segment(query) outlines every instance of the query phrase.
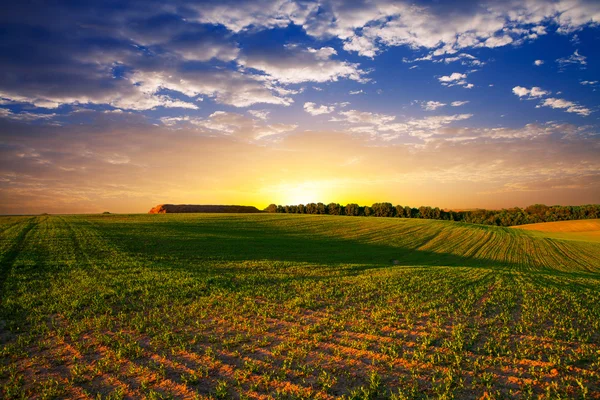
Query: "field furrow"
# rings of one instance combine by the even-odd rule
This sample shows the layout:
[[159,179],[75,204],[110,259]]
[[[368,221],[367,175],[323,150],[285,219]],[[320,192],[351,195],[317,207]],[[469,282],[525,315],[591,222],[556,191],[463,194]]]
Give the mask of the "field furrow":
[[0,222],[3,289],[0,316],[0,392],[2,398],[320,398],[461,398],[600,397],[600,305],[597,244],[544,238],[515,230],[436,221],[289,215],[168,215],[112,216],[48,216],[9,218]]

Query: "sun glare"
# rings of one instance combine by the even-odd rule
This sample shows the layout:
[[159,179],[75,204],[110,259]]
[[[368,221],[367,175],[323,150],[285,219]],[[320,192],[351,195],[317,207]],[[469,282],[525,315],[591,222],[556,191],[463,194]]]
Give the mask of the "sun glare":
[[313,181],[307,181],[300,183],[284,183],[267,188],[265,191],[269,198],[273,199],[272,202],[283,205],[292,205],[322,202],[331,200],[332,195],[330,187],[332,186],[325,182]]

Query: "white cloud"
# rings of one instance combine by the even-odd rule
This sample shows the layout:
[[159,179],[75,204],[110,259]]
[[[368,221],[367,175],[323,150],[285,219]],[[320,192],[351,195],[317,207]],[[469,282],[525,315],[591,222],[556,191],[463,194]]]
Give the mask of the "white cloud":
[[458,107],[466,104],[470,102],[468,101],[455,101],[451,103],[451,106],[456,107]]
[[327,106],[323,105],[319,106],[312,102],[306,102],[304,105],[304,111],[314,116],[317,115],[327,114],[332,113],[335,109],[335,107],[331,106]]
[[474,2],[458,12],[449,12],[447,3],[428,3],[426,7],[411,3],[385,0],[364,2],[349,2],[341,0],[323,1],[318,13],[311,14],[304,27],[309,35],[321,37],[335,36],[345,41],[346,50],[355,51],[364,56],[372,57],[380,51],[383,45],[433,49],[432,55],[437,56],[456,53],[462,49],[472,47],[497,47],[512,44],[518,45],[527,40],[534,40],[547,33],[545,24],[557,23],[559,33],[568,33],[589,25],[597,25],[600,21],[600,6],[597,2],[582,0],[561,0],[549,2],[534,0],[523,2],[510,1],[496,2],[488,1]]
[[349,90],[349,94],[352,95],[364,94],[365,92],[361,89],[362,90],[350,91]]
[[48,121],[58,116],[54,113],[50,114],[46,114],[34,113],[23,111],[19,113],[14,113],[8,109],[0,108],[0,118],[3,118],[15,120],[29,122],[39,120],[44,120]]
[[473,114],[463,114],[432,116],[419,119],[412,118],[401,122],[396,122],[396,117],[397,116],[352,110],[344,112],[340,112],[341,119],[333,119],[333,121],[344,121],[353,125],[348,130],[355,133],[365,133],[382,140],[387,141],[395,139],[402,135],[406,135],[418,137],[422,139],[427,139],[438,133],[438,130],[456,121],[461,121],[471,118]]
[[[438,77],[438,79],[444,87],[445,86],[449,87],[456,86],[461,86],[465,88],[470,89],[474,87],[474,85],[466,81],[467,73],[462,74],[462,73],[455,72],[450,75]],[[475,71],[470,71],[473,72]]]
[[[592,110],[567,100],[556,98],[546,98],[536,107],[548,107],[556,109],[563,109],[567,112],[571,113],[575,113],[582,116],[587,116],[591,114]],[[537,87],[533,87],[529,89],[525,87],[517,86],[512,89],[514,94],[521,98],[527,96],[528,100],[536,99],[550,95],[552,93]],[[560,95],[560,92],[556,93]]]
[[535,60],[534,63],[534,65],[539,66],[543,65],[544,63],[544,61],[542,60]]
[[233,32],[239,32],[247,29],[251,27],[267,29],[276,27],[283,28],[292,23],[299,25],[303,25],[306,21],[308,15],[318,10],[318,4],[302,3],[303,4],[287,0],[240,0],[234,1],[202,2],[196,5],[192,4],[186,4],[186,6],[193,8],[198,12],[198,16],[195,18],[198,22],[223,25]]
[[239,54],[239,48],[232,44],[220,41],[203,41],[201,37],[199,38],[194,37],[194,38],[184,42],[179,42],[166,44],[165,47],[189,61],[208,61],[212,59],[218,59],[224,61],[232,61],[236,59]]
[[580,84],[582,85],[586,85],[593,86],[598,84],[600,82],[596,81],[581,81]]
[[5,90],[0,93],[0,97],[14,102],[29,103],[37,107],[54,108],[64,105],[107,104],[116,108],[131,110],[150,110],[158,107],[175,108],[198,109],[197,105],[192,102],[161,94],[161,90],[169,90],[193,98],[203,95],[211,97],[218,103],[226,104],[238,107],[245,107],[260,103],[288,105],[294,101],[290,98],[277,96],[277,86],[263,82],[263,77],[226,70],[181,71],[165,69],[160,71],[135,71],[123,79],[119,80],[108,90],[103,89],[91,90],[86,94],[66,94],[44,91],[44,86],[25,87],[19,92]]
[[465,74],[463,74],[456,72],[448,76],[442,76],[437,79],[441,82],[450,82],[459,81],[464,79],[468,76]]
[[200,95],[206,95],[214,98],[216,102],[239,107],[245,107],[260,103],[288,105],[294,101],[287,97],[278,97],[266,86],[260,81],[260,77],[224,70],[214,71],[192,71],[175,74],[160,72],[135,72],[130,79],[143,93],[152,94],[164,89],[176,91],[190,97],[196,97]]
[[261,120],[256,120],[237,113],[221,111],[217,111],[205,118],[192,118],[188,116],[178,117],[165,117],[161,118],[161,122],[165,125],[171,127],[176,127],[181,124],[187,124],[208,132],[228,136],[232,136],[247,141],[257,140],[276,135],[293,131],[297,128],[297,125],[289,124],[266,124]]
[[331,58],[338,53],[332,47],[324,47],[317,49],[311,48],[303,49],[298,46],[287,45],[282,51],[256,52],[248,51],[246,55],[240,57],[239,62],[241,66],[264,72],[268,79],[284,84],[293,84],[307,82],[325,82],[336,81],[340,79],[349,79],[361,82],[367,81],[363,76],[367,73],[359,68],[359,64],[335,60]]
[[358,53],[359,55],[371,58],[374,58],[377,54],[380,48],[373,41],[361,36],[354,36],[344,43],[343,48],[344,50],[349,52],[353,51]]
[[517,86],[512,89],[513,93],[519,97],[529,96],[527,98],[532,99],[542,97],[547,95],[551,93],[550,92],[542,89],[539,87],[533,87],[529,89],[525,87]]
[[582,116],[589,116],[592,112],[592,110],[567,100],[555,98],[547,98],[540,104],[543,106],[549,107],[557,109],[565,109],[565,111],[571,113],[575,113]]
[[575,50],[574,54],[568,57],[560,58],[556,60],[556,61],[562,69],[563,68],[569,65],[581,65],[584,69],[587,64],[587,60],[586,62],[587,57],[580,54],[579,55],[579,50]]
[[385,124],[389,123],[395,120],[396,116],[367,112],[363,112],[356,110],[349,110],[347,111],[343,111],[339,113],[344,119],[346,121],[353,124],[365,124],[381,126]]
[[267,120],[270,113],[270,111],[266,110],[248,110],[247,112],[254,117],[263,120]]
[[422,104],[421,106],[424,110],[429,111],[434,111],[439,108],[443,107],[447,104],[436,101],[426,101],[428,102]]
[[503,35],[505,36],[496,36],[490,37],[484,41],[481,45],[483,47],[487,47],[491,48],[500,47],[504,46],[513,42],[513,41],[512,37],[508,35]]

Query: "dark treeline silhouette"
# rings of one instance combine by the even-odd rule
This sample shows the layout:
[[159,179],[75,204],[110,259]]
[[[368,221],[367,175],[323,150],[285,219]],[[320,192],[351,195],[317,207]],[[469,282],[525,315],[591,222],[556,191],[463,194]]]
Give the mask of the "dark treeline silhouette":
[[437,207],[422,206],[418,208],[398,205],[394,206],[390,203],[376,203],[371,206],[361,206],[351,203],[344,206],[337,203],[331,203],[326,205],[322,203],[314,203],[284,206],[271,204],[264,210],[271,213],[310,214],[385,217],[435,219],[441,220],[460,221],[468,223],[502,226],[508,226],[546,222],[600,218],[600,204],[576,206],[548,206],[541,204],[532,205],[522,209],[518,207],[498,210],[490,210],[480,209],[464,211],[443,210]]

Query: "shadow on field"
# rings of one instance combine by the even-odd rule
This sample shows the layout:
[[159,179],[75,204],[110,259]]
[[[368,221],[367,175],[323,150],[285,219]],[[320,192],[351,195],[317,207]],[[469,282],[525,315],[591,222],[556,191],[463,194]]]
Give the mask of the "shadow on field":
[[[376,268],[386,268],[392,266],[453,266],[477,268],[522,269],[526,266],[508,262],[461,256],[449,253],[440,253],[397,246],[315,234],[307,234],[290,230],[283,227],[263,226],[259,224],[246,224],[237,227],[223,222],[223,220],[209,221],[205,220],[198,224],[190,223],[177,225],[144,223],[137,224],[135,232],[130,231],[131,225],[108,224],[101,227],[99,231],[103,236],[134,257],[138,256],[150,259],[153,264],[163,267],[187,269],[196,265],[201,265],[202,261],[227,262],[263,261],[310,264],[333,267],[348,267],[343,269],[349,273]],[[534,268],[545,269],[544,265],[527,265],[526,268]],[[223,271],[231,267],[229,264]],[[248,268],[240,266],[240,270]],[[230,272],[238,269],[233,267]]]
[[5,283],[12,269],[13,264],[23,249],[26,241],[26,238],[30,231],[34,228],[37,223],[35,217],[33,217],[28,220],[26,225],[22,229],[14,240],[12,246],[4,254],[0,261],[0,304],[3,303],[4,294],[6,293],[5,287]]

